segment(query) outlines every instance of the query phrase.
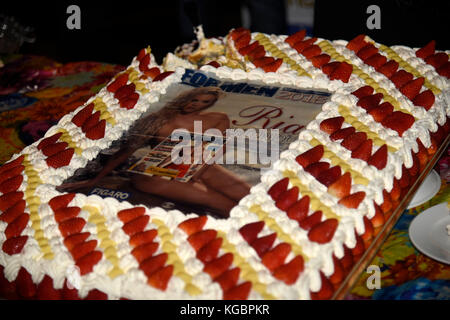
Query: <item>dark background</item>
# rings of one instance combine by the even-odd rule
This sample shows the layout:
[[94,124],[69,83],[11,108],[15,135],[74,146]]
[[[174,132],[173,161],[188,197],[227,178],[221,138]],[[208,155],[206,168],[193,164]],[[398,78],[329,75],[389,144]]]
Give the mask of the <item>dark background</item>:
[[[141,48],[150,45],[159,63],[167,52],[173,51],[177,46],[195,39],[192,29],[193,25],[203,24],[207,37],[226,35],[231,28],[242,26],[240,6],[244,4],[250,5],[252,31],[281,34],[287,32],[283,0],[261,0],[257,1],[245,0],[187,0],[139,1],[131,0],[118,2],[110,1],[58,1],[20,2],[3,0],[0,9],[0,13],[11,15],[24,24],[35,28],[36,42],[31,44],[25,43],[19,52],[45,55],[63,62],[89,60],[128,65]],[[450,49],[448,33],[449,27],[450,1],[400,0],[376,1],[377,0],[345,1],[316,0],[314,35],[332,40],[337,39],[349,40],[361,33],[367,34],[378,42],[389,45],[402,44],[414,47],[421,47],[434,38],[437,42],[437,49]],[[370,4],[378,4],[381,9],[381,30],[368,30],[365,22],[369,16],[365,11]],[[65,12],[70,4],[78,4],[81,9],[81,30],[69,30],[66,26],[66,21],[70,15]]]

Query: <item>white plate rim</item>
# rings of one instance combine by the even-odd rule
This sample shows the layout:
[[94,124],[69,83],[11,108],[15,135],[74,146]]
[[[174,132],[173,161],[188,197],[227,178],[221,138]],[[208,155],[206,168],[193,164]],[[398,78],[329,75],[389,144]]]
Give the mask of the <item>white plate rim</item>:
[[422,191],[421,190],[421,185],[422,187],[423,183],[419,186],[418,190],[415,194],[412,199],[408,205],[407,209],[410,209],[418,206],[428,201],[434,197],[438,192],[440,190],[441,184],[441,180],[440,176],[435,170],[431,170],[429,174],[425,179],[424,181],[427,179],[431,179],[432,185],[433,188],[429,190],[431,191],[425,196],[420,199],[417,199],[418,192]]

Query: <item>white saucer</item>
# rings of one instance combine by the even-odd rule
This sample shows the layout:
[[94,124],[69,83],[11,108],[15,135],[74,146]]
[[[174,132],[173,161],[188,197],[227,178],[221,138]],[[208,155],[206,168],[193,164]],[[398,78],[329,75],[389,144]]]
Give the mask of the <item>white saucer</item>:
[[424,254],[438,261],[446,264],[450,264],[450,236],[448,235],[446,226],[450,224],[450,213],[445,202],[428,209],[417,215],[411,223],[409,229],[409,236],[411,241],[416,248]]
[[431,170],[427,177],[424,180],[421,185],[408,205],[407,210],[422,204],[429,200],[435,196],[439,190],[441,186],[441,179],[439,175],[435,170]]

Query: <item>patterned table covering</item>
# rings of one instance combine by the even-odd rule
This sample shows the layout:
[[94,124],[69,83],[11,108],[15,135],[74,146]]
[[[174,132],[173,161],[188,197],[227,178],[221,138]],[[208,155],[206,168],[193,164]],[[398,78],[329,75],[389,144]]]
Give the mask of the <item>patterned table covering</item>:
[[[74,110],[97,92],[117,73],[126,67],[96,62],[76,62],[64,64],[39,56],[14,55],[3,58],[4,67],[0,62],[0,164],[4,163],[15,153],[19,152],[26,146],[40,139],[50,127],[57,123],[64,114]],[[353,289],[346,299],[400,299],[404,300],[437,299],[450,300],[450,265],[446,265],[431,259],[417,251],[409,239],[408,228],[414,217],[430,207],[443,202],[450,202],[450,147],[434,168],[441,176],[442,183],[440,191],[429,201],[417,207],[405,211],[396,224],[385,242],[369,265],[378,266],[381,272],[381,289],[369,289],[366,283],[372,272],[363,272]]]

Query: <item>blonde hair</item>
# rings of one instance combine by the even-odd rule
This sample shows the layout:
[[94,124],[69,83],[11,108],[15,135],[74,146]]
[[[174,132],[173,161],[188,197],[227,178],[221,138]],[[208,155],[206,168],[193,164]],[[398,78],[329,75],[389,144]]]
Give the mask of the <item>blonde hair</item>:
[[191,102],[193,98],[199,95],[211,95],[215,97],[214,101],[210,104],[212,105],[220,98],[224,96],[224,92],[220,88],[216,87],[201,87],[186,91],[177,96],[177,97],[166,105],[165,108],[171,109],[173,111],[174,109],[180,111],[190,102]]

